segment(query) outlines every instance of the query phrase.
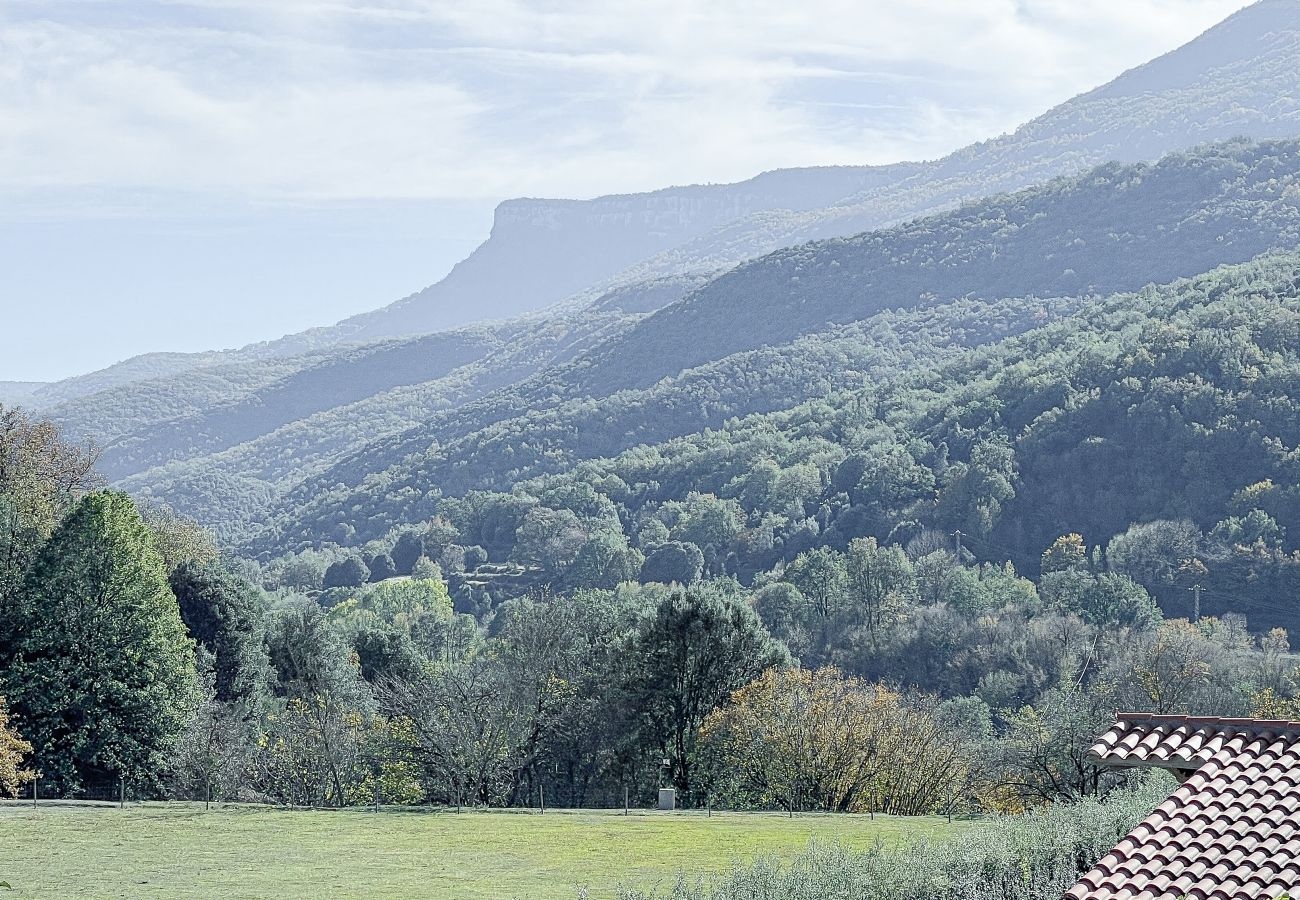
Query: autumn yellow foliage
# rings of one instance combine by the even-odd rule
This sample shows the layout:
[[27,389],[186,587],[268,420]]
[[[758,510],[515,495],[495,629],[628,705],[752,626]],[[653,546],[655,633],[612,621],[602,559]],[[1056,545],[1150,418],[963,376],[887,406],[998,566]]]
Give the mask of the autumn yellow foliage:
[[708,716],[700,733],[701,747],[719,791],[740,802],[795,810],[812,809],[845,812],[885,811],[901,814],[919,814],[940,808],[965,776],[963,735],[941,725],[928,698],[907,698],[889,689],[846,676],[832,667],[814,671],[773,669],[734,693],[729,704]]
[[36,775],[33,771],[22,768],[23,758],[33,750],[29,742],[22,740],[9,724],[9,714],[4,698],[0,696],[0,795],[15,796],[19,788],[35,779]]

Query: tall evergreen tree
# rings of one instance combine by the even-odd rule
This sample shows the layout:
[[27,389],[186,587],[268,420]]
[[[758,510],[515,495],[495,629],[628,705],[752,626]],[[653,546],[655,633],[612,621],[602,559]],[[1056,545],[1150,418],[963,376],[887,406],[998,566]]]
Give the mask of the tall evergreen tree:
[[17,726],[34,747],[33,757],[48,790],[66,795],[119,779],[154,781],[170,745],[184,726],[195,689],[194,653],[166,578],[163,560],[147,527],[127,494],[106,491],[86,495],[76,504],[39,553],[21,596],[12,662],[3,676],[3,691],[9,698]]
[[629,674],[628,691],[643,715],[643,744],[660,748],[669,764],[669,776],[687,803],[699,800],[691,795],[696,734],[707,715],[738,689],[769,668],[789,663],[787,648],[769,635],[755,611],[743,598],[718,585],[671,593],[646,617],[632,642],[634,663]]
[[240,702],[250,708],[265,691],[271,679],[271,669],[264,642],[258,589],[245,579],[217,565],[184,562],[170,575],[169,582],[178,602],[181,617],[190,635],[212,655],[215,699],[221,703]]

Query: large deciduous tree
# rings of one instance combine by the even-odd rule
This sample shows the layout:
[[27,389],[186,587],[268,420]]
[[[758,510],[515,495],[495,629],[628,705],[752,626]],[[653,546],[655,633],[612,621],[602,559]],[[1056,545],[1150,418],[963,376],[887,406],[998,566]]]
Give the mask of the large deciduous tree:
[[94,470],[96,453],[93,447],[77,448],[64,442],[57,427],[48,422],[31,422],[21,411],[0,407],[0,669],[4,666],[11,652],[11,642],[18,624],[10,619],[23,582],[40,549],[77,497],[93,486],[97,480]]
[[18,723],[34,747],[35,759],[52,791],[68,794],[121,777],[150,781],[159,774],[170,746],[185,725],[195,693],[195,656],[150,531],[127,495],[107,490],[82,497],[38,554],[16,609],[12,662],[2,677]]

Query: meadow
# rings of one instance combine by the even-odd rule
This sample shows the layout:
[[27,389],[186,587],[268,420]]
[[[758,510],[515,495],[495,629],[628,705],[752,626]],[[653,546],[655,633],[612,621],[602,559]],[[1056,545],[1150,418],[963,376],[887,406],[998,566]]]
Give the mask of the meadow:
[[967,826],[940,818],[805,814],[792,818],[776,813],[673,813],[548,810],[543,816],[534,811],[360,810],[292,810],[279,808],[168,803],[129,804],[123,811],[111,806],[49,804],[36,809],[12,803],[0,807],[0,880],[11,886],[0,897],[357,898],[363,897],[512,898],[542,900],[615,898],[620,886],[644,890],[669,888],[681,872],[691,881],[724,871],[733,863],[765,855],[788,858],[814,843],[852,848],[905,844],[920,838],[943,839]]

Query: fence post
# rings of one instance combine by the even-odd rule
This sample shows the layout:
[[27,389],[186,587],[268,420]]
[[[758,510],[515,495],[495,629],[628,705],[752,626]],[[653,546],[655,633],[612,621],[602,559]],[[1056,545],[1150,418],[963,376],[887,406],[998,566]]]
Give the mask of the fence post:
[[32,784],[32,805],[34,809],[37,807],[38,791],[39,776],[33,779]]
[[124,809],[125,797],[125,781],[124,776],[119,776],[119,809]]
[[624,791],[624,812],[625,816],[629,815],[629,789],[625,784]]

